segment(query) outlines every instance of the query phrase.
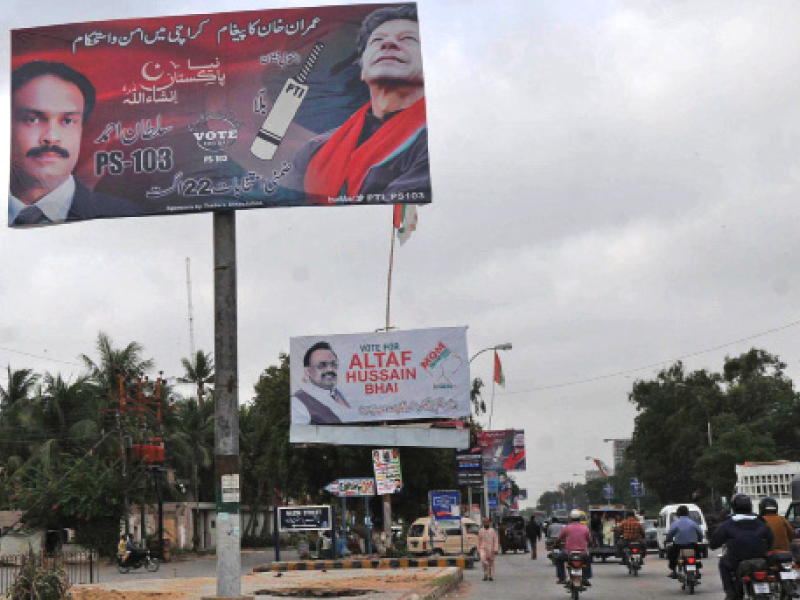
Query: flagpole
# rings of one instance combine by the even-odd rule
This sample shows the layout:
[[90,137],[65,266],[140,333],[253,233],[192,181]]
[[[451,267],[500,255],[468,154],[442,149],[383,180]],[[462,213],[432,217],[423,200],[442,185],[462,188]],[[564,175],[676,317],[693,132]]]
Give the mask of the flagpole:
[[390,328],[390,305],[393,269],[393,260],[395,244],[395,233],[394,206],[392,206],[392,216],[391,239],[388,274],[387,281],[386,315],[386,323],[385,325],[387,333]]
[[492,382],[492,387],[491,404],[489,422],[489,430],[491,430],[491,426],[493,414],[494,401],[495,393],[495,387],[496,383],[495,378],[493,375]]

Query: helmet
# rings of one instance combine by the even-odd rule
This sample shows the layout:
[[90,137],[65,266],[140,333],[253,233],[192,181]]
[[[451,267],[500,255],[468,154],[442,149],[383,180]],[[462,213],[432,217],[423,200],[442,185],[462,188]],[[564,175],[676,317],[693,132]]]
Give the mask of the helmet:
[[748,514],[752,513],[753,506],[750,498],[748,495],[741,493],[736,493],[731,500],[731,508],[735,514]]
[[575,509],[570,512],[570,516],[571,520],[580,520],[582,516],[580,511],[576,509]]
[[774,498],[770,497],[764,497],[759,503],[759,514],[763,516],[765,514],[776,514],[778,511],[778,503]]

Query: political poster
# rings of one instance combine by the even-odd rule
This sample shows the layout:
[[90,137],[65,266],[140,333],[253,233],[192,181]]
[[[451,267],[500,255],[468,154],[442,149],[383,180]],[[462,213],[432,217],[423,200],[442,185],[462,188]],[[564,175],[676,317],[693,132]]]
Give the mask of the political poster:
[[76,23],[13,30],[11,37],[12,118],[9,223],[10,227],[39,226],[103,218],[195,213],[207,211],[295,206],[340,206],[431,202],[426,110],[421,43],[416,3],[274,9]]
[[403,486],[401,469],[400,464],[399,453],[397,449],[379,449],[373,451],[373,463],[375,475],[376,489],[378,495],[391,494],[400,492]]
[[306,336],[291,338],[290,343],[291,425],[323,425],[362,422],[432,419],[446,419],[468,416],[471,410],[469,368],[465,327],[454,327],[372,333]]
[[524,430],[510,430],[484,431],[477,432],[477,443],[480,448],[483,459],[483,468],[510,471],[526,471],[525,441]]

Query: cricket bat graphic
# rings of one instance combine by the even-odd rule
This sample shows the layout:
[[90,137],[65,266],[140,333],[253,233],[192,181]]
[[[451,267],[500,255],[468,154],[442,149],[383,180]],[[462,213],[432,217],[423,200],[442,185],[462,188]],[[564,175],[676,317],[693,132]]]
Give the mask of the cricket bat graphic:
[[297,77],[288,79],[264,121],[251,146],[251,153],[261,160],[268,160],[272,159],[304,99],[308,91],[307,80],[310,72],[324,47],[323,42],[317,42],[310,52]]

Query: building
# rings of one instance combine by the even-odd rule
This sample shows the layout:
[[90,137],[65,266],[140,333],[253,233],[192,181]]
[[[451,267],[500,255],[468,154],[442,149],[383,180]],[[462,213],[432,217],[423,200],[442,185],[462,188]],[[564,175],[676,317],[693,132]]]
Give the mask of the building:
[[736,465],[736,472],[737,478],[736,491],[750,496],[755,508],[761,499],[768,496],[776,499],[779,507],[779,514],[784,514],[792,500],[792,488],[791,483],[794,476],[800,473],[800,462],[792,462],[784,460],[766,462],[749,462],[742,465]]
[[585,480],[587,483],[591,481],[603,478],[603,476],[599,469],[590,469],[585,471]]
[[613,439],[613,445],[614,467],[614,472],[619,472],[621,464],[626,460],[626,452],[631,443],[631,439]]

